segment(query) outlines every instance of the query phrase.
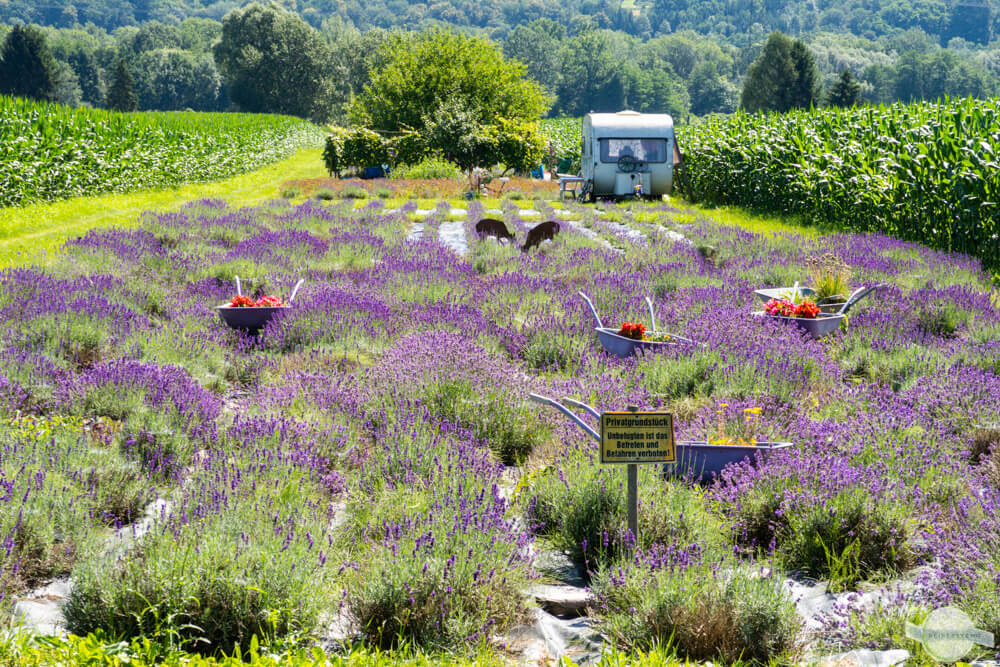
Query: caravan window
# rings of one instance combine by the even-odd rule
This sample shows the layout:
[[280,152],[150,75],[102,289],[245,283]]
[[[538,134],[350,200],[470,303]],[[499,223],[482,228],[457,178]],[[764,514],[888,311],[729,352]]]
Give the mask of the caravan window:
[[650,163],[661,163],[666,161],[667,155],[666,139],[616,138],[612,139],[600,139],[601,155],[601,161],[607,163],[614,163],[623,155],[631,155],[639,161]]

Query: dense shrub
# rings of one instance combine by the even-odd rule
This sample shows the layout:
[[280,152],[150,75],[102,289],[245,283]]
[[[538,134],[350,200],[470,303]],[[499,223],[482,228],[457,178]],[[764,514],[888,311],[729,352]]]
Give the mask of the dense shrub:
[[784,484],[760,483],[742,497],[736,520],[738,528],[737,541],[745,547],[762,551],[773,549],[776,558],[786,569],[799,571],[809,576],[829,580],[832,590],[849,589],[862,580],[879,575],[889,575],[901,572],[914,563],[914,554],[908,526],[908,509],[901,505],[875,501],[863,489],[847,488],[820,502],[787,503]]
[[100,536],[102,527],[119,525],[136,520],[146,502],[152,498],[151,482],[137,466],[130,464],[102,439],[88,436],[81,419],[58,417],[22,417],[0,422],[0,439],[4,444],[0,483],[0,540],[5,546],[0,551],[0,596],[6,597],[68,572],[80,553],[86,553]]
[[[413,644],[426,648],[455,650],[503,631],[524,617],[527,605],[522,592],[528,578],[528,557],[523,548],[526,536],[516,522],[508,502],[492,491],[504,469],[466,429],[434,428],[434,418],[427,412],[398,413],[375,427],[370,457],[365,464],[358,495],[351,505],[351,536],[356,560],[345,587],[351,619],[370,644],[384,648]],[[468,509],[474,502],[478,509],[470,514]]]
[[391,178],[396,180],[415,179],[452,179],[461,177],[462,173],[459,167],[441,158],[435,157],[428,157],[415,164],[405,164],[391,171]]
[[456,142],[464,142],[465,149],[460,151],[461,159],[456,159],[464,168],[489,167],[500,164],[508,170],[525,172],[538,166],[544,154],[544,139],[536,123],[504,119],[493,124],[480,126],[473,124],[461,136],[449,134],[417,134],[413,132],[385,136],[366,128],[331,128],[331,134],[327,137],[323,155],[324,162],[330,174],[339,176],[344,169],[351,167],[358,169],[385,164],[395,167],[409,165],[398,178],[452,178],[455,170],[444,168],[447,160],[428,158],[429,153],[456,157]]
[[372,370],[377,389],[385,394],[373,397],[376,404],[393,406],[400,398],[421,400],[436,418],[461,426],[488,445],[499,459],[509,465],[521,462],[548,437],[550,427],[524,399],[527,379],[520,370],[480,347],[464,335],[433,332],[427,335],[404,338],[405,343],[390,350]]

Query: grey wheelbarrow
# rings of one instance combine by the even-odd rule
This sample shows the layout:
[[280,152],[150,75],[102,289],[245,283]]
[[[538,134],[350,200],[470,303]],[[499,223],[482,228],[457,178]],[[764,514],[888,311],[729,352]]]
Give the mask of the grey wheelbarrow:
[[592,302],[588,296],[581,291],[578,295],[587,303],[596,323],[595,330],[604,349],[619,358],[625,358],[635,355],[638,350],[649,352],[661,351],[679,342],[694,343],[691,339],[672,333],[656,331],[656,321],[652,301],[646,296],[646,302],[649,310],[651,330],[648,336],[661,340],[639,340],[620,335],[615,328],[605,327]]

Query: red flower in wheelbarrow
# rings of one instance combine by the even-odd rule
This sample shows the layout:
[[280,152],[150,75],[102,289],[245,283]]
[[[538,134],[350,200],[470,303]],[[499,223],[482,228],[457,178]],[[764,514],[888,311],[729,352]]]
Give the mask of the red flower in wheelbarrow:
[[621,328],[618,332],[618,335],[635,340],[643,340],[646,329],[644,325],[640,323],[624,322]]
[[238,295],[232,299],[228,306],[233,308],[246,307],[282,307],[285,305],[281,298],[276,296],[265,296],[256,301],[250,297],[242,295]]

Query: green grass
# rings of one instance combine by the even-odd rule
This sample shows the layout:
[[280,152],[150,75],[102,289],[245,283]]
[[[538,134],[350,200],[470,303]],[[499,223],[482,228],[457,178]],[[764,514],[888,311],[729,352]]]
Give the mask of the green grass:
[[[428,653],[408,648],[389,651],[359,647],[351,648],[340,654],[326,654],[317,648],[282,651],[269,651],[261,647],[259,652],[216,658],[189,654],[177,651],[163,651],[163,644],[148,641],[118,642],[102,634],[83,637],[72,636],[66,639],[51,637],[32,638],[13,634],[0,636],[0,663],[20,667],[47,667],[51,665],[91,665],[103,667],[149,667],[153,664],[173,667],[387,667],[399,665],[409,667],[502,667],[511,663],[488,650],[482,649],[471,657],[445,653]],[[606,653],[597,665],[601,667],[685,667],[696,663],[678,659],[661,646],[649,652],[637,651],[630,655],[617,651]],[[572,667],[577,664],[567,658],[559,664]]]
[[82,197],[50,203],[0,209],[0,268],[43,260],[42,254],[57,249],[67,240],[81,235],[94,228],[118,226],[125,227],[137,224],[141,213],[150,209],[163,210],[175,209],[189,201],[206,198],[223,198],[234,205],[249,205],[280,197],[283,182],[288,180],[321,177],[325,175],[319,148],[301,149],[289,158],[258,170],[216,182],[184,185],[180,187],[124,194],[110,194]]
[[[760,213],[736,206],[719,205],[715,206],[703,203],[694,203],[681,196],[674,196],[672,202],[687,213],[695,213],[721,225],[739,227],[751,232],[772,235],[791,233],[812,237],[817,237],[829,232],[825,227],[804,224],[799,216]],[[673,216],[679,220],[683,220],[685,214]]]

